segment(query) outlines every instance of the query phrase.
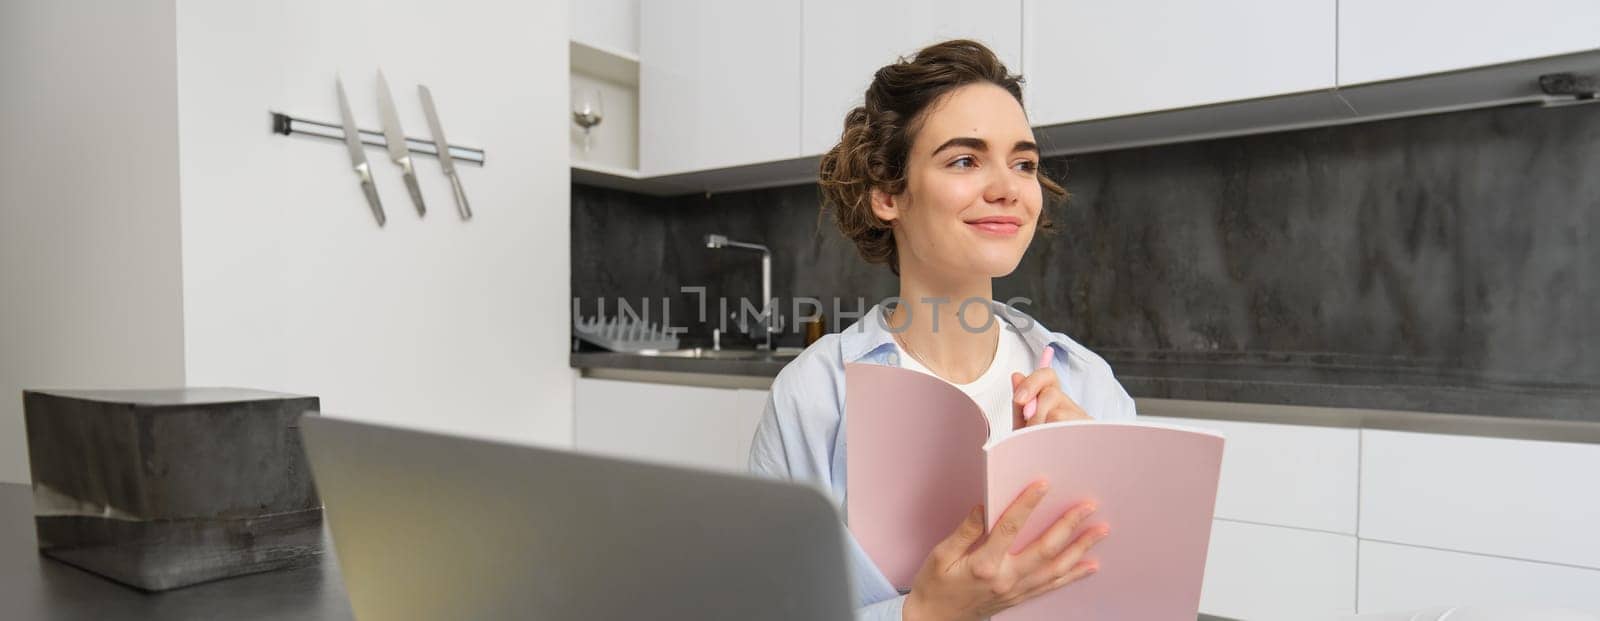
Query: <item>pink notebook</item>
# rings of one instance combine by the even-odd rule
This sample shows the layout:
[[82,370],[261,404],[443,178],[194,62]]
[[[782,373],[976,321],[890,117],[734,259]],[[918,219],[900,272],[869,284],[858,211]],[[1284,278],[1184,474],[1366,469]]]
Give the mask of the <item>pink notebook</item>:
[[1048,424],[1017,431],[988,447],[988,421],[979,407],[961,391],[934,376],[897,367],[860,363],[846,365],[847,525],[862,547],[898,589],[909,589],[916,572],[932,547],[955,529],[972,505],[985,504],[988,527],[1030,482],[1044,477],[1051,488],[1019,535],[1013,551],[1023,549],[1072,505],[1089,498],[1099,506],[1084,526],[1108,523],[1113,532],[1088,553],[1101,564],[1098,573],[1000,613],[995,620],[1094,619],[1196,619],[1224,442],[1216,433],[1161,424],[1078,421]]

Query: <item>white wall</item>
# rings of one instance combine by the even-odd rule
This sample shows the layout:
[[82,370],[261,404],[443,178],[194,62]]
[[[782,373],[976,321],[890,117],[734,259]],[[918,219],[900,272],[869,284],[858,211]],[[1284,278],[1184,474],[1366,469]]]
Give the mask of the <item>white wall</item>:
[[571,39],[591,45],[634,54],[638,54],[639,10],[639,0],[573,0],[570,4]]
[[172,0],[146,0],[90,3],[53,0],[7,0],[0,4],[0,235],[0,482],[29,482],[20,390],[44,387],[144,387],[182,384],[184,370],[180,265],[174,6]]
[[[28,482],[19,392],[25,387],[244,386],[320,395],[326,409],[359,418],[529,443],[570,445],[573,373],[567,366],[569,306],[568,18],[566,3],[269,0],[265,2],[10,0],[0,5],[0,302],[0,481]],[[376,229],[339,142],[269,134],[268,109],[337,122],[333,77],[342,72],[359,124],[376,129],[375,72],[382,63],[409,135],[429,136],[414,87],[429,84],[452,142],[486,148],[489,165],[460,167],[477,218],[461,223],[436,160],[418,157],[418,173],[431,212],[418,220],[395,168],[380,149],[369,150],[390,226]]]
[[[370,420],[532,443],[570,445],[573,373],[569,367],[568,17],[566,3],[281,0],[246,4],[182,0],[177,15],[186,374],[190,385],[239,385],[319,395],[325,410]],[[429,212],[418,219],[397,169],[377,147],[368,150],[389,226],[377,229],[340,142],[268,134],[268,109],[337,123],[334,76],[341,73],[359,126],[377,130],[376,70],[384,69],[408,136],[430,136],[416,93],[418,82],[431,87],[449,140],[487,150],[487,166],[457,165],[476,217],[462,223],[436,159],[417,157],[417,169]]]

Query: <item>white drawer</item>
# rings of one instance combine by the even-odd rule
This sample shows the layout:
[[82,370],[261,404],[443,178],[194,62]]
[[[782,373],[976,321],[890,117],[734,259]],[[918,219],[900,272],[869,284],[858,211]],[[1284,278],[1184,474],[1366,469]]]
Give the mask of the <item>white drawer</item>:
[[1356,541],[1354,537],[1315,531],[1215,520],[1208,550],[1200,611],[1207,614],[1254,621],[1323,619],[1356,612]]
[[1371,430],[1363,430],[1362,448],[1360,538],[1515,558],[1600,568],[1600,484],[1593,479],[1600,470],[1600,445]]
[[1564,566],[1362,540],[1359,544],[1359,613],[1394,612],[1440,606],[1471,606],[1526,607],[1537,609],[1568,608],[1600,614],[1600,570]]
[[1354,429],[1211,420],[1140,415],[1139,420],[1187,426],[1222,432],[1226,437],[1215,515],[1219,518],[1351,534],[1356,534],[1359,430]]
[[741,407],[740,390],[578,378],[575,392],[575,448],[581,451],[629,459],[742,473],[746,470],[750,442],[764,402],[752,413]]

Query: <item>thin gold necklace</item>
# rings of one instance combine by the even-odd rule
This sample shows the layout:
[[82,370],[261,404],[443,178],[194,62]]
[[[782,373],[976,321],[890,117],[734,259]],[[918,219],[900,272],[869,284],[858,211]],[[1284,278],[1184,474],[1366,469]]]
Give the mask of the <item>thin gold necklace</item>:
[[[942,378],[945,377],[937,373],[929,362],[921,356],[902,339],[900,333],[891,330],[891,335],[895,341],[904,351],[925,368]],[[991,353],[991,359],[983,366],[986,370],[994,364],[995,357],[998,355],[999,344],[997,339],[996,347]],[[981,378],[984,373],[980,372],[979,377]]]

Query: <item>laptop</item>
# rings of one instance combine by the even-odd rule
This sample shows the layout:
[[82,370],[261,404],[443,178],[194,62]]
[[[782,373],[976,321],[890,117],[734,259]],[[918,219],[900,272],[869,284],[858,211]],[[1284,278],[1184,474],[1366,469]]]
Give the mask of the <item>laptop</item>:
[[844,527],[834,506],[818,491],[798,484],[407,430],[307,414],[299,424],[353,610],[359,619],[805,619],[851,619],[854,599],[847,573]]

